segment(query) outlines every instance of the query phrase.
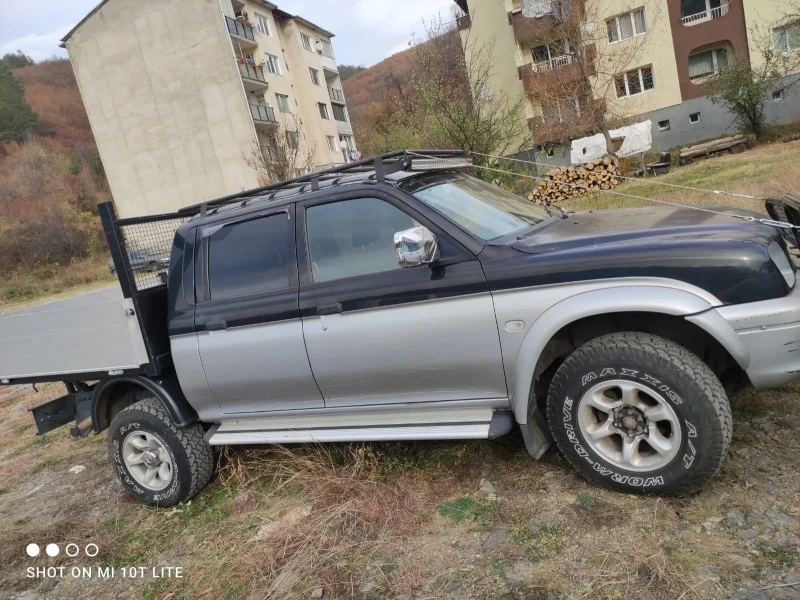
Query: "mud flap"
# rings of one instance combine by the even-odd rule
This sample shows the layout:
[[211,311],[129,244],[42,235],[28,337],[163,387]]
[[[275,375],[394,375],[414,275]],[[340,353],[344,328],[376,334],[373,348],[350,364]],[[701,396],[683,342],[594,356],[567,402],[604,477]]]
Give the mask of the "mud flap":
[[69,432],[74,437],[85,437],[91,430],[91,407],[92,391],[79,391],[74,387],[70,388],[68,383],[68,389],[76,390],[66,395],[31,409],[37,428],[37,435],[42,435],[67,424],[74,420],[77,424]]
[[527,452],[535,459],[540,459],[547,450],[553,444],[553,439],[545,416],[536,406],[535,400],[529,401],[529,412],[526,424],[519,424]]

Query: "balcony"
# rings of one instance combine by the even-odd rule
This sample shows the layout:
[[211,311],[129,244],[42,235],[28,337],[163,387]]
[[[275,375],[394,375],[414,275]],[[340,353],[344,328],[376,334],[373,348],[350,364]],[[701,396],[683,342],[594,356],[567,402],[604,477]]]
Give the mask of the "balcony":
[[244,47],[252,47],[257,45],[255,39],[253,27],[241,20],[225,16],[226,25],[229,33],[232,37],[240,42]]
[[714,8],[709,8],[706,10],[685,16],[680,17],[682,24],[686,26],[691,26],[723,17],[728,14],[730,5],[726,3]]
[[246,91],[262,91],[268,87],[268,83],[266,81],[263,67],[259,65],[255,65],[239,60],[238,65],[239,69]]
[[274,112],[274,109],[270,107],[260,105],[250,104],[249,106],[252,118],[256,124],[266,124],[277,123]]
[[331,101],[338,102],[343,104],[345,103],[344,96],[342,90],[336,89],[338,88],[328,87],[329,94]]
[[570,17],[574,17],[573,21],[577,22],[584,17],[583,0],[552,0],[551,2],[533,1],[528,8],[528,0],[524,0],[522,10],[511,11],[508,15],[509,23],[512,27],[515,40],[519,43],[532,42],[548,36],[554,29],[562,24]]
[[[571,92],[584,81],[584,76],[574,53],[553,57],[548,60],[527,64],[518,68],[518,73],[523,83],[523,87],[526,93],[534,97],[545,95],[551,95],[552,91],[561,89],[565,92]],[[589,45],[584,50],[586,58],[585,65],[589,76],[596,75],[596,50],[594,45]]]

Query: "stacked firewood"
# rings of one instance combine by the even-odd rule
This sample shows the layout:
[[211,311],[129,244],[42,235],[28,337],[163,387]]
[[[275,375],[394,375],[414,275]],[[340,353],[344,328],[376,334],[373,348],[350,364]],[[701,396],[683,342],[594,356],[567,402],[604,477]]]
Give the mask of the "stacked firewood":
[[583,165],[548,170],[538,185],[528,196],[529,200],[539,204],[553,203],[558,204],[593,191],[610,190],[621,184],[619,162],[616,157],[607,155],[600,159],[596,159]]

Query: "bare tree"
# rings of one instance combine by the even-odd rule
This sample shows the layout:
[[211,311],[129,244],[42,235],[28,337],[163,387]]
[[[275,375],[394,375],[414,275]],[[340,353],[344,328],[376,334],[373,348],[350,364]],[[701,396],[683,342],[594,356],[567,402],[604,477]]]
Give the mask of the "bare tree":
[[245,156],[246,163],[258,173],[258,181],[262,185],[288,180],[313,171],[316,167],[314,148],[306,137],[300,118],[293,113],[284,113],[280,122],[276,122],[266,126],[259,126],[259,132],[249,156]]
[[433,147],[450,147],[489,154],[503,155],[518,152],[531,146],[531,134],[521,117],[524,109],[524,98],[514,98],[509,85],[504,89],[492,89],[491,84],[495,74],[494,42],[479,43],[467,34],[462,38],[453,23],[446,23],[439,18],[425,24],[427,40],[414,46],[411,55],[413,65],[412,92],[405,94],[405,107],[410,118],[425,129],[424,137]]
[[643,48],[648,44],[650,35],[662,17],[660,9],[648,7],[647,18],[637,2],[624,2],[619,5],[620,16],[607,22],[601,12],[601,6],[594,0],[551,0],[548,13],[538,17],[550,20],[551,26],[542,28],[535,41],[522,45],[521,50],[532,57],[532,64],[523,68],[523,78],[527,94],[541,110],[541,118],[535,121],[534,132],[561,139],[572,139],[592,133],[603,133],[609,152],[613,151],[610,129],[629,123],[631,109],[626,97],[651,88],[657,75],[654,65],[643,65]]

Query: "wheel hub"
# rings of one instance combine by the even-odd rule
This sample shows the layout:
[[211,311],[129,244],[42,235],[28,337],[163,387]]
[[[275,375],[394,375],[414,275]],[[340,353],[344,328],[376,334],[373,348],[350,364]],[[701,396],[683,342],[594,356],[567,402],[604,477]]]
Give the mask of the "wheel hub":
[[142,453],[142,458],[143,462],[147,467],[151,468],[155,468],[161,465],[161,461],[159,455],[159,451],[151,449],[146,451]]
[[632,406],[624,406],[613,409],[613,426],[622,433],[629,437],[635,437],[636,435],[648,433],[648,419],[640,409]]

